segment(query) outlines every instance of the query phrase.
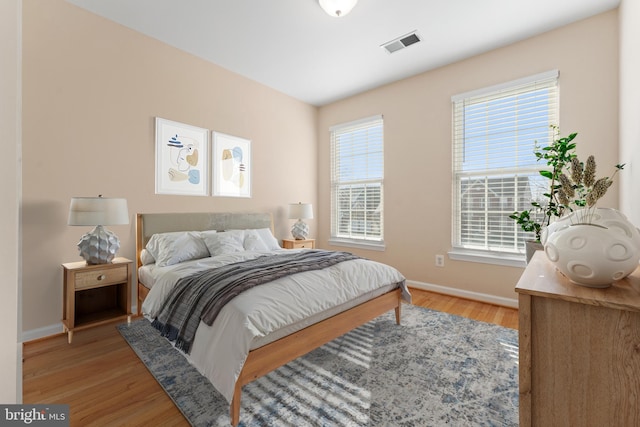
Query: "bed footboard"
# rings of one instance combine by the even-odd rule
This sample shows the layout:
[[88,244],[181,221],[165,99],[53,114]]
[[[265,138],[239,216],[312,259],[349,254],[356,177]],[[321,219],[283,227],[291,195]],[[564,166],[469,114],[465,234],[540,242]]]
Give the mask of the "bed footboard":
[[231,426],[237,426],[239,422],[241,393],[242,387],[252,381],[356,328],[395,308],[396,323],[400,325],[402,289],[396,289],[382,295],[278,340],[249,352],[247,359],[236,383],[230,408]]

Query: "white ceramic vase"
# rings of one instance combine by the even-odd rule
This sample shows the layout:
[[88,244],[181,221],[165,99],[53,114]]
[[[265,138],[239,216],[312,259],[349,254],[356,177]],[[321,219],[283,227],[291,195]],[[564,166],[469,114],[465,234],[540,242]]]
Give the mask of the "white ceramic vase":
[[600,288],[609,287],[613,282],[625,278],[637,268],[640,257],[640,231],[618,210],[606,208],[578,210],[550,224],[543,232],[541,238],[547,258],[572,282],[584,286]]

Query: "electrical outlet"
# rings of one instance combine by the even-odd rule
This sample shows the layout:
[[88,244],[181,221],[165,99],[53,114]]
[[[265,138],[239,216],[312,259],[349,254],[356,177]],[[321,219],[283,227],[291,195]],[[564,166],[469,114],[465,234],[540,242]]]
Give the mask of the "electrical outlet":
[[444,267],[444,255],[438,254],[435,257],[435,265],[438,267]]

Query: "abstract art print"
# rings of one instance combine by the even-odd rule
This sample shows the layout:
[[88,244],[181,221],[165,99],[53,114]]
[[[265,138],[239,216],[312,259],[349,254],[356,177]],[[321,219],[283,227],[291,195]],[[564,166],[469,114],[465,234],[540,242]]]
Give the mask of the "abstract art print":
[[251,141],[246,139],[217,132],[213,132],[212,168],[213,186],[213,196],[239,197],[251,197]]
[[209,158],[209,130],[156,117],[156,194],[167,194],[205,196],[209,194],[209,170],[208,166]]

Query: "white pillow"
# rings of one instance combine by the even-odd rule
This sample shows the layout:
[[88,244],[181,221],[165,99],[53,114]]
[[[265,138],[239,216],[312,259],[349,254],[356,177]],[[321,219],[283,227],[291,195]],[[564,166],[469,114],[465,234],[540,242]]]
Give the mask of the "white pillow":
[[255,230],[262,240],[267,248],[267,250],[276,250],[281,248],[277,239],[272,235],[271,229],[267,228],[257,229]]
[[142,265],[146,265],[155,263],[155,259],[147,249],[142,249],[140,255],[140,260],[142,264]]
[[244,237],[244,230],[231,230],[219,233],[211,233],[201,234],[203,240],[211,256],[216,256],[226,254],[228,253],[241,252],[245,250],[243,245]]
[[245,250],[252,251],[257,251],[264,252],[269,251],[268,247],[264,242],[262,238],[258,235],[257,230],[247,229],[245,232],[245,236],[243,244]]
[[190,260],[204,258],[209,256],[209,252],[201,237],[199,232],[189,231],[187,232],[180,232],[160,233],[153,235],[147,244],[146,248],[156,261],[156,266],[167,266]]
[[[261,229],[252,229],[236,230],[232,230],[226,231],[245,232],[244,247],[246,250],[269,251],[274,250],[281,249],[277,239],[272,235],[271,229],[267,228]],[[254,241],[254,237],[258,237],[264,244],[264,246]],[[263,249],[249,249],[248,245],[254,248],[265,248]],[[248,243],[246,240],[246,236],[251,236]]]
[[160,248],[171,243],[184,234],[184,232],[169,232],[167,233],[158,233],[151,236],[150,240],[146,244],[145,248],[151,256],[156,260],[161,250]]

